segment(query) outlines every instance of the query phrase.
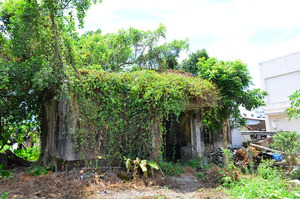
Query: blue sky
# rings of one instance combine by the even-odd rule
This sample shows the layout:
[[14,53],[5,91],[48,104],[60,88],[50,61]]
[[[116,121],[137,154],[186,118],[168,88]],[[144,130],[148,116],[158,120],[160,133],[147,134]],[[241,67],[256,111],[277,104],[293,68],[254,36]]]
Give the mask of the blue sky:
[[117,32],[119,29],[131,27],[146,30],[152,30],[158,27],[160,22],[167,26],[167,39],[170,41],[174,39],[184,39],[188,38],[190,41],[190,51],[194,51],[205,48],[211,57],[215,57],[221,60],[234,60],[239,59],[248,64],[248,68],[252,76],[256,87],[260,87],[259,63],[265,61],[295,52],[300,51],[300,0],[188,0],[153,0],[149,1],[139,0],[103,0],[102,4],[93,5],[88,12],[85,21],[85,30],[94,30],[101,29],[103,33]]

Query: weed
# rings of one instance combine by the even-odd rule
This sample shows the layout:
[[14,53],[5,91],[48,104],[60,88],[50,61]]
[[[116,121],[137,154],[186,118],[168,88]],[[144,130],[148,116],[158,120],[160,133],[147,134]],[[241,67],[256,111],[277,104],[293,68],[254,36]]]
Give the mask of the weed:
[[11,175],[10,171],[6,170],[3,170],[3,164],[0,164],[0,176],[3,177],[9,177]]
[[296,170],[292,173],[291,178],[300,180],[300,167],[298,167],[297,170]]
[[192,167],[193,168],[208,169],[209,169],[210,165],[208,165],[203,157],[198,158],[192,159],[187,163],[184,163],[184,166]]
[[178,175],[182,173],[184,173],[184,169],[183,168],[180,164],[180,163],[165,162],[161,161],[160,164],[160,166],[161,168],[164,173],[164,174],[169,175]]
[[282,172],[279,171],[277,167],[273,167],[274,161],[275,160],[262,160],[262,161],[259,165],[257,169],[257,174],[261,177],[265,179],[271,179],[278,178],[282,177]]
[[299,193],[300,189],[300,188],[293,188],[295,189],[290,188],[284,179],[278,180],[278,178],[274,179],[265,179],[261,177],[256,175],[257,176],[248,176],[245,178],[243,178],[238,182],[232,185],[230,189],[226,190],[227,193],[235,198],[245,199],[252,198],[297,198],[297,193]]
[[163,187],[164,192],[165,191],[169,190],[167,186],[165,184]]
[[247,175],[243,177],[238,181],[231,183],[226,192],[234,198],[246,199],[251,198],[296,198],[300,197],[297,195],[300,191],[300,187],[293,187],[289,185],[284,177],[282,172],[277,167],[273,167],[274,160],[263,160],[260,164],[257,169],[257,173],[252,175]]
[[227,166],[223,168],[219,169],[220,178],[219,181],[226,187],[230,187],[231,185],[232,184],[237,182],[238,181],[239,181],[241,171],[240,170],[240,169],[235,166],[233,160],[233,154],[229,151],[231,150],[226,149],[222,149],[222,150],[224,154],[227,158]]
[[205,177],[204,173],[200,172],[196,172],[198,173],[194,173],[196,174],[194,175],[202,180],[206,179],[205,178]]
[[9,192],[6,192],[3,194],[0,193],[1,195],[0,194],[0,199],[5,199],[7,197],[8,193]]
[[35,165],[33,170],[32,173],[34,176],[38,176],[42,174],[47,174],[46,168],[44,167],[38,166],[40,165]]
[[291,173],[293,171],[294,167],[298,165],[299,158],[298,157],[300,149],[300,134],[299,134],[295,131],[291,132],[279,132],[274,135],[273,138],[274,142],[269,146],[280,151],[284,152],[286,163],[287,164],[289,169],[288,168],[287,174]]

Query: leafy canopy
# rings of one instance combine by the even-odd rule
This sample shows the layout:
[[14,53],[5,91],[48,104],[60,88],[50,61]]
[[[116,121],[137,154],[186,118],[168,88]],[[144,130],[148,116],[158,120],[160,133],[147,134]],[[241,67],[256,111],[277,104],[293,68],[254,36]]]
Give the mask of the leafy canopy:
[[171,42],[162,42],[166,37],[166,27],[162,24],[154,31],[149,30],[147,31],[139,30],[132,27],[126,30],[122,29],[115,33],[111,33],[102,35],[100,30],[93,32],[90,31],[82,35],[78,40],[76,44],[76,66],[81,67],[95,65],[100,65],[104,70],[111,71],[119,71],[127,67],[132,67],[134,66],[139,68],[154,69],[173,69],[178,68],[178,61],[181,51],[188,49],[189,45],[188,40],[175,40]]
[[267,94],[259,89],[254,89],[250,90],[250,86],[252,85],[251,77],[249,74],[246,64],[238,60],[236,61],[220,61],[215,58],[211,58],[207,59],[204,57],[199,59],[199,62],[197,63],[198,69],[198,74],[200,78],[206,79],[214,83],[220,90],[220,98],[221,96],[220,104],[212,111],[207,113],[207,117],[206,121],[208,125],[217,129],[221,127],[221,122],[226,119],[231,119],[231,125],[238,124],[242,124],[243,122],[241,118],[239,110],[239,106],[244,106],[248,110],[264,105],[263,97]]
[[[40,113],[41,107],[44,101],[48,100],[59,91],[61,82],[65,79],[64,70],[73,63],[73,46],[72,39],[75,34],[75,21],[79,21],[79,26],[83,27],[83,19],[92,2],[91,0],[24,0],[7,0],[0,4],[0,71],[0,148],[7,142],[13,131],[14,127],[18,128],[18,123],[30,120]],[[102,1],[93,1],[94,3]]]
[[191,52],[193,53],[189,54],[188,58],[183,60],[180,68],[185,71],[189,72],[195,75],[198,75],[198,67],[197,63],[199,62],[199,59],[204,57],[206,61],[209,57],[209,56],[206,50],[204,49],[200,50],[195,51],[197,52]]

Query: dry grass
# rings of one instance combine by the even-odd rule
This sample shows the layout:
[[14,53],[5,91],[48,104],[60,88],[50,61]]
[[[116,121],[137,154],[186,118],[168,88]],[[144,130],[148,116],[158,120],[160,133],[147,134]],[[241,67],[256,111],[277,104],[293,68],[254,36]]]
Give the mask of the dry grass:
[[[125,182],[118,177],[116,173],[103,172],[99,174],[91,173],[83,173],[84,175],[78,177],[78,173],[72,172],[51,173],[44,175],[34,176],[27,171],[17,170],[19,171],[13,171],[13,179],[0,178],[0,193],[8,192],[8,198],[88,198],[92,199],[101,198],[131,198],[150,199],[158,198],[162,199],[173,198],[208,198],[216,199],[227,198],[222,191],[216,191],[216,189],[212,187],[212,182],[201,181],[191,174],[193,171],[178,177],[169,177],[165,179],[160,175],[158,174],[151,178],[142,178]],[[206,175],[214,175],[208,173]]]

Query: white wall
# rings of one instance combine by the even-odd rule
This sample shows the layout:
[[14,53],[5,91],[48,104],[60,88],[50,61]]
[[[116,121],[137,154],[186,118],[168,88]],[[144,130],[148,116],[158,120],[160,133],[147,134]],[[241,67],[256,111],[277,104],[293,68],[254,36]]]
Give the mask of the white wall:
[[300,133],[300,119],[288,121],[285,114],[285,109],[289,107],[290,105],[288,96],[292,94],[297,90],[300,89],[300,51],[292,54],[261,63],[260,66],[260,72],[261,76],[262,88],[267,91],[269,95],[266,98],[266,105],[265,109],[266,121],[266,131],[286,131],[297,130],[298,133]]
[[296,130],[299,134],[300,132],[300,120],[298,119],[293,119],[290,121],[287,120],[285,114],[280,114],[278,115],[269,115],[268,117],[270,122],[267,124],[269,125],[267,128],[269,127],[269,131],[292,131]]

